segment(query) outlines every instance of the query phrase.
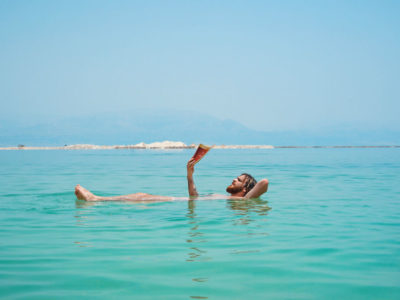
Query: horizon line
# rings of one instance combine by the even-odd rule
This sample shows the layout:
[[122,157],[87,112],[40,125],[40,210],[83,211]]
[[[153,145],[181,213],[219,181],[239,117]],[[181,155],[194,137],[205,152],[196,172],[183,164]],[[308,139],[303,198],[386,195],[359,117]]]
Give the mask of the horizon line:
[[[82,144],[73,144],[75,145],[53,146],[28,146],[22,145],[7,147],[0,147],[0,150],[111,150],[115,149],[117,150],[121,149],[144,150],[158,150],[156,149],[165,150],[194,149],[199,145],[198,144],[184,145],[153,145],[149,144],[135,145],[104,145]],[[212,149],[321,149],[334,149],[357,148],[400,148],[400,145],[313,145],[309,146],[303,145],[288,145],[284,146],[274,145],[213,145]]]

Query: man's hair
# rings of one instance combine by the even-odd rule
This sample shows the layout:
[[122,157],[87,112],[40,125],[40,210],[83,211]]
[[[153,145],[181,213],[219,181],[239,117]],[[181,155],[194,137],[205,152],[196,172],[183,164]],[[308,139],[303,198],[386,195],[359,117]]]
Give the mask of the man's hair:
[[246,193],[245,195],[255,186],[257,182],[250,174],[246,173],[242,173],[241,175],[244,175],[246,177],[246,181],[244,185],[245,190],[246,188]]

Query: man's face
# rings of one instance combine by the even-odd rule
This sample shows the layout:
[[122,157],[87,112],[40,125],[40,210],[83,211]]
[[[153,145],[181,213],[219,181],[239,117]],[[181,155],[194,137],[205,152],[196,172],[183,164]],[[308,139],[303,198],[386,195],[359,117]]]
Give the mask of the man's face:
[[232,182],[232,184],[227,187],[226,190],[227,192],[231,194],[235,194],[241,192],[244,188],[245,182],[246,184],[246,179],[247,179],[245,175],[240,175],[239,177],[235,178]]

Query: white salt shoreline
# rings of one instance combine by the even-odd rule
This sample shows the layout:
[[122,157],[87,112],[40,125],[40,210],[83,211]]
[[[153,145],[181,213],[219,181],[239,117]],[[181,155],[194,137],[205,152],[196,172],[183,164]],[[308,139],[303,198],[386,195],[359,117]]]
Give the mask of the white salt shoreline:
[[[46,146],[30,146],[20,145],[16,147],[0,147],[0,150],[100,150],[123,149],[192,149],[197,148],[198,144],[193,144],[187,145],[182,142],[165,141],[163,142],[156,142],[148,144],[142,142],[134,145],[101,145],[83,144],[79,144],[60,146],[52,146],[54,147]],[[286,148],[400,148],[400,145],[356,146],[343,145],[331,146],[283,146],[261,145],[214,145],[212,149],[263,149]]]
[[[21,145],[17,147],[0,147],[0,150],[99,150],[122,149],[192,149],[197,148],[198,144],[187,145],[183,143],[179,142],[157,142],[149,144],[141,143],[133,145],[100,145],[84,144],[80,144],[61,146],[56,146],[52,147],[48,146],[27,146]],[[273,149],[275,146],[267,145],[214,145],[212,149]]]

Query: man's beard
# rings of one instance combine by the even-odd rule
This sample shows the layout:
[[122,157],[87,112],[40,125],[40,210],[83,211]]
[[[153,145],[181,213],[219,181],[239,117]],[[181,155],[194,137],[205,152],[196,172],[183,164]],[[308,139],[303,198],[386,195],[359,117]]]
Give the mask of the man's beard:
[[234,194],[238,193],[242,191],[242,187],[235,187],[231,185],[226,188],[226,192],[231,193],[229,194]]

